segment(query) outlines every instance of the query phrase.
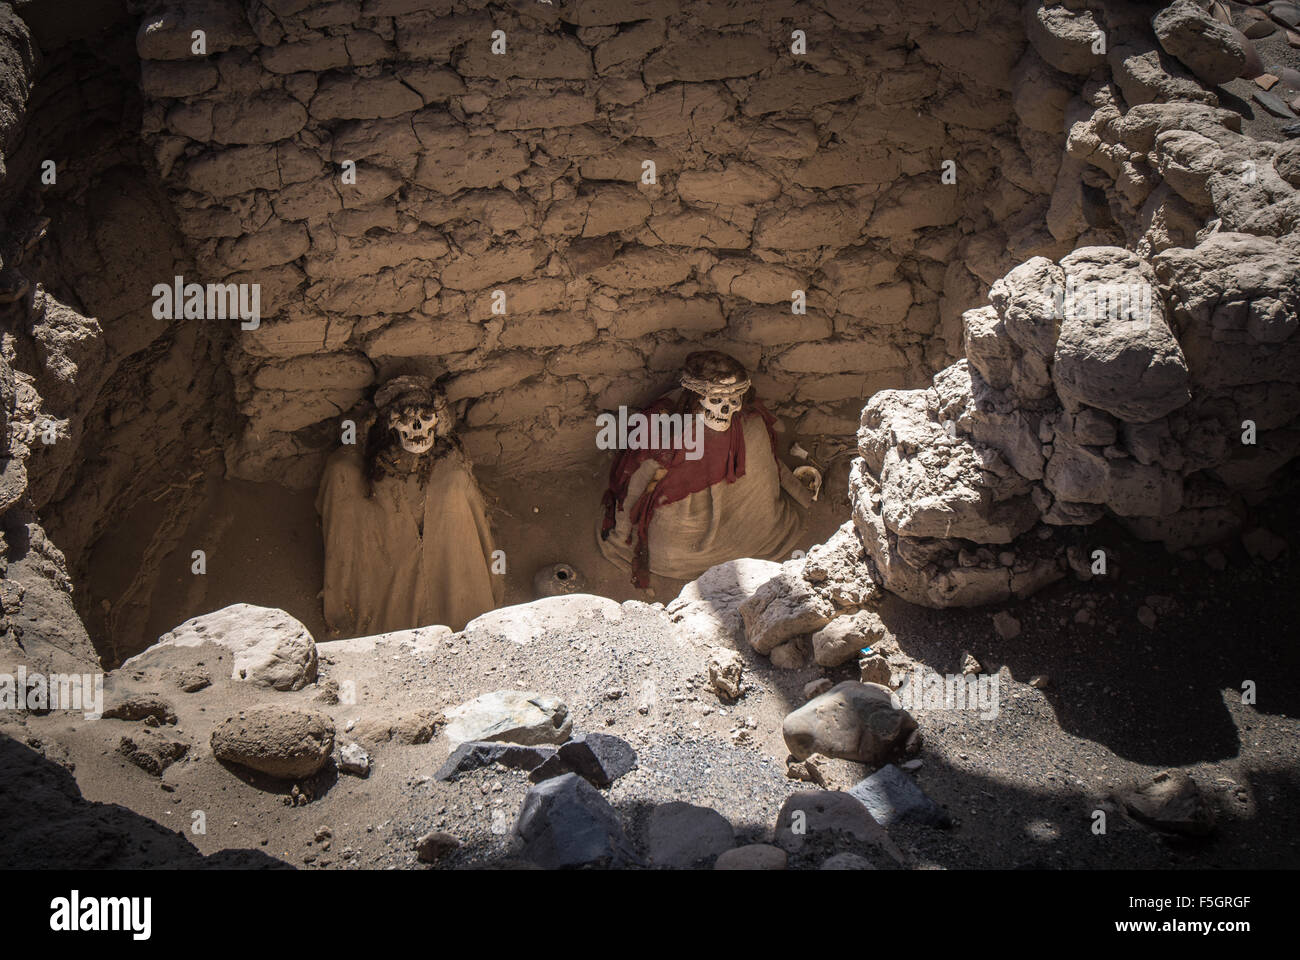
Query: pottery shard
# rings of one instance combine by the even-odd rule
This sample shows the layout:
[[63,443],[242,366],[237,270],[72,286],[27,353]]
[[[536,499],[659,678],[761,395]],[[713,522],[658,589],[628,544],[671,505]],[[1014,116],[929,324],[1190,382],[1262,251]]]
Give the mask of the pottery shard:
[[782,726],[782,733],[791,754],[800,761],[814,753],[875,766],[885,762],[894,751],[902,747],[910,733],[917,728],[916,722],[908,712],[895,706],[891,690],[879,684],[844,681],[786,716]]
[[244,711],[223,721],[213,731],[210,740],[214,755],[221,760],[238,764],[274,777],[295,779],[313,775],[324,766],[333,751],[335,730],[333,722],[326,714],[268,705]]

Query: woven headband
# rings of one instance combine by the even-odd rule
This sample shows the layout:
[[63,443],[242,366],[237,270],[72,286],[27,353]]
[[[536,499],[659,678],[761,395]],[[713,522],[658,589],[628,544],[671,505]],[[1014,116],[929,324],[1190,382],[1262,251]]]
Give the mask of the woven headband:
[[700,395],[708,395],[714,393],[742,394],[750,389],[751,381],[747,378],[730,385],[721,385],[714,381],[693,377],[683,374],[680,381],[682,387]]

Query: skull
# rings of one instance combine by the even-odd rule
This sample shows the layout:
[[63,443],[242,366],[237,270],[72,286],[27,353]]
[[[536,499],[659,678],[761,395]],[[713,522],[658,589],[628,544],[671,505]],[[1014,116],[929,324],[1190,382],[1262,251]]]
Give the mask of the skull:
[[738,390],[733,386],[721,384],[711,384],[708,392],[700,396],[701,415],[706,426],[715,431],[724,432],[730,428],[732,419],[741,406],[748,384],[742,389]]
[[717,432],[725,432],[730,428],[734,416],[741,408],[751,384],[744,366],[732,356],[716,351],[699,351],[688,355],[684,361],[681,382],[684,389],[698,396],[699,416],[707,427]]
[[432,405],[418,404],[394,410],[389,413],[389,426],[397,434],[403,449],[412,454],[424,454],[432,448],[436,439],[435,429],[438,421],[436,410]]

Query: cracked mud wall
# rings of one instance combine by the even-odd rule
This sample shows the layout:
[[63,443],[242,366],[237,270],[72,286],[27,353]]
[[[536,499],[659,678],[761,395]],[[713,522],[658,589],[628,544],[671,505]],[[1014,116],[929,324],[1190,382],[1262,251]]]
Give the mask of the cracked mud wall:
[[[93,544],[109,527],[160,490],[220,461],[221,397],[231,393],[222,362],[222,330],[197,324],[175,325],[153,318],[151,293],[141,278],[192,268],[168,201],[139,141],[140,104],[130,18],[122,4],[91,4],[81,11],[28,2],[17,9],[0,3],[0,32],[7,85],[4,120],[0,291],[7,420],[0,501],[5,548],[3,652],[29,663],[95,662],[97,655],[82,620],[97,638],[120,612],[111,608],[84,609],[82,583]],[[175,533],[184,496],[148,516],[141,539],[146,554]],[[128,578],[148,560],[128,554],[122,559]]]
[[[1087,222],[1045,229],[1064,144],[1062,112],[1071,82],[1027,53],[1021,11],[1012,3],[820,3],[534,2],[207,0],[179,5],[137,3],[144,135],[194,255],[198,282],[261,283],[263,318],[259,329],[239,332],[229,358],[244,424],[227,460],[232,476],[311,486],[345,416],[359,416],[367,387],[399,370],[451,373],[450,396],[464,408],[466,447],[477,462],[546,470],[589,456],[596,412],[646,402],[671,383],[681,357],[702,344],[730,351],[754,371],[758,391],[804,435],[852,436],[862,399],[881,388],[918,386],[960,352],[960,315],[1014,262],[1034,254],[1063,255]],[[807,314],[791,315],[793,291],[806,291]],[[792,53],[794,30],[807,34],[807,54]],[[956,184],[940,183],[945,159],[955,162]],[[204,30],[205,56],[192,53],[193,30]],[[494,30],[503,33],[507,55],[491,53]],[[505,315],[492,312],[496,290],[505,293]],[[356,183],[343,181],[346,163],[356,164]]]

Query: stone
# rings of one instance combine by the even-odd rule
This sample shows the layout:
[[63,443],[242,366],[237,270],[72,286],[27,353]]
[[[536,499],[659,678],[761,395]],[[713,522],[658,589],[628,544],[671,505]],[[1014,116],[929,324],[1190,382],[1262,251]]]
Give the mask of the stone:
[[1060,334],[1056,342],[1051,375],[1058,394],[1068,404],[1092,406],[1126,421],[1141,423],[1155,420],[1186,404],[1190,397],[1188,366],[1178,342],[1165,320],[1161,297],[1156,290],[1156,278],[1150,266],[1133,253],[1115,247],[1083,247],[1061,260],[1068,284],[1076,284],[1073,300],[1067,292]]
[[852,852],[842,852],[827,858],[821,865],[819,869],[824,870],[873,870],[877,868],[868,859]]
[[1215,830],[1216,815],[1213,806],[1201,793],[1195,782],[1185,771],[1176,768],[1165,770],[1157,774],[1146,784],[1124,792],[1120,798],[1128,812],[1140,821],[1161,830],[1194,836],[1207,836]]
[[558,750],[531,771],[530,780],[538,782],[571,772],[576,773],[597,787],[608,787],[617,779],[637,768],[636,752],[627,742],[616,736],[597,733],[585,733],[561,745]]
[[917,728],[916,722],[907,711],[894,706],[895,700],[889,689],[881,684],[844,681],[787,715],[782,724],[782,733],[791,754],[798,760],[815,753],[875,765],[882,763],[893,753],[902,748],[911,732]]
[[1057,3],[1032,3],[1024,5],[1027,36],[1037,53],[1054,68],[1068,74],[1085,75],[1105,62],[1104,55],[1095,51],[1097,36],[1105,33],[1091,10],[1074,10]]
[[318,659],[314,640],[305,626],[283,610],[239,603],[191,619],[160,637],[157,643],[124,664],[125,668],[145,668],[166,658],[173,649],[195,647],[211,642],[227,650],[232,656],[231,679],[284,691],[297,690],[316,680]]
[[671,802],[656,805],[650,813],[647,829],[647,844],[648,858],[651,865],[676,869],[690,869],[719,856],[735,846],[734,830],[726,818],[713,809],[682,802]]
[[556,747],[539,745],[523,745],[503,742],[467,741],[456,747],[445,762],[434,775],[434,779],[445,782],[454,782],[463,773],[493,764],[498,764],[507,768],[531,771],[540,766],[556,754]]
[[889,635],[878,614],[871,610],[862,610],[849,615],[838,617],[821,629],[812,634],[811,639],[814,661],[821,666],[832,667],[838,666],[857,657],[863,648],[876,646]]
[[951,826],[951,818],[943,809],[922,791],[910,777],[895,765],[889,763],[847,791],[864,804],[875,821],[887,828],[898,822],[911,822],[946,828]]
[[805,700],[810,700],[828,691],[833,687],[832,680],[822,677],[804,684],[803,693]]
[[445,711],[448,722],[444,732],[453,749],[468,741],[503,741],[528,745],[562,743],[569,739],[572,723],[567,705],[558,699],[529,691],[501,690],[482,695]]
[[614,867],[641,863],[624,832],[617,813],[597,789],[577,774],[568,773],[529,788],[513,830],[523,843],[522,857],[545,869],[594,865]]
[[277,706],[262,706],[243,711],[222,721],[212,732],[210,740],[213,753],[217,759],[241,765],[276,778],[297,779],[311,776],[323,768],[333,751],[335,730],[333,721],[326,714]]
[[454,836],[443,831],[434,831],[421,836],[416,842],[417,856],[420,862],[429,863],[435,863],[441,860],[461,846],[460,840]]
[[992,616],[993,627],[1002,640],[1010,640],[1020,635],[1021,629],[1021,622],[1006,611],[1000,611]]
[[743,624],[739,611],[739,606],[781,569],[779,563],[757,559],[740,559],[711,567],[697,579],[686,584],[675,598],[667,605],[666,610],[677,632],[697,643],[733,648],[743,640]]
[[786,851],[773,845],[760,843],[746,845],[726,851],[719,855],[714,864],[714,870],[785,870],[788,858]]
[[154,776],[160,776],[165,769],[188,752],[189,743],[182,739],[153,730],[143,729],[121,738],[117,751],[139,768]]
[[170,703],[155,693],[144,693],[131,696],[104,710],[102,716],[107,719],[119,719],[129,721],[145,721],[150,727],[165,723],[173,725],[177,723],[177,716]]
[[364,778],[368,776],[371,765],[370,758],[366,751],[358,744],[353,741],[341,746],[338,752],[337,765],[341,772]]
[[837,834],[850,836],[857,840],[871,844],[881,849],[901,865],[905,858],[882,826],[875,821],[862,802],[847,792],[839,791],[804,791],[791,794],[782,805],[777,818],[774,843],[789,852],[797,852],[811,839],[834,842]]
[[1202,80],[1210,85],[1221,84],[1240,76],[1246,64],[1246,51],[1235,30],[1215,20],[1190,0],[1175,0],[1153,17],[1152,26],[1161,45],[1168,53],[1177,58]]
[[711,687],[723,702],[732,702],[739,698],[742,688],[743,661],[736,651],[723,648],[716,649],[711,653],[707,665],[708,678]]
[[747,641],[759,653],[768,654],[791,639],[819,630],[834,618],[836,611],[830,599],[824,596],[802,577],[802,561],[792,561],[782,566],[781,572],[764,584],[749,598],[740,605],[739,610]]
[[1271,562],[1278,559],[1288,548],[1287,541],[1263,527],[1256,527],[1242,533],[1241,540],[1244,548],[1253,559]]

